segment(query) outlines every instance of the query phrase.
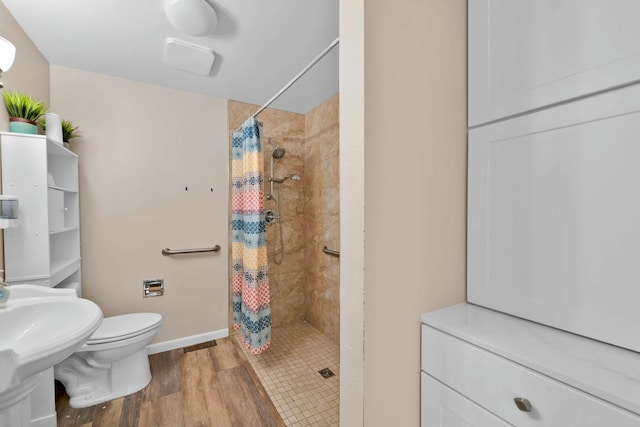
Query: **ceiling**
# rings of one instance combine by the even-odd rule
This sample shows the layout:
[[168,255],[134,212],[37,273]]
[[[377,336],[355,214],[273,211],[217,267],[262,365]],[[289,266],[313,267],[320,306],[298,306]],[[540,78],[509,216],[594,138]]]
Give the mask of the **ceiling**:
[[[51,64],[94,72],[181,90],[261,105],[267,101],[334,40],[338,37],[338,0],[203,0],[212,4],[218,15],[218,27],[212,34],[202,37],[187,36],[172,27],[164,12],[165,0],[120,0],[98,1],[76,0],[1,0],[42,53]],[[338,50],[337,46],[274,103],[271,107],[305,114],[338,91]],[[164,63],[164,43],[169,37],[209,48],[216,54],[210,74],[203,76],[176,69]]]

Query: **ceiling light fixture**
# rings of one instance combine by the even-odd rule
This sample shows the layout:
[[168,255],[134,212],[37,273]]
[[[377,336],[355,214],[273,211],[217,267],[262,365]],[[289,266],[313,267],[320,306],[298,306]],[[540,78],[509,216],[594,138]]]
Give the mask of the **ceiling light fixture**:
[[[16,51],[16,49],[14,45],[3,37],[0,37],[0,78],[2,78],[2,72],[10,69],[14,62]],[[4,84],[0,80],[0,88],[4,88]]]
[[212,5],[205,0],[165,0],[165,13],[170,23],[178,30],[185,34],[193,36],[203,36],[213,33],[217,27],[218,21],[218,17],[216,12]]

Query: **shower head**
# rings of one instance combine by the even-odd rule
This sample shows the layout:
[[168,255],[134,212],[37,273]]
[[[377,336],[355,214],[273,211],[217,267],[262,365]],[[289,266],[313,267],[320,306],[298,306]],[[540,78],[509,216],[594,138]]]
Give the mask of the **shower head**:
[[283,148],[278,146],[276,146],[272,152],[272,157],[275,159],[279,159],[283,158],[286,152],[287,151]]
[[274,144],[271,138],[268,138],[267,142],[273,147],[272,154],[272,158],[276,159],[280,159],[284,157],[286,151],[285,149]]

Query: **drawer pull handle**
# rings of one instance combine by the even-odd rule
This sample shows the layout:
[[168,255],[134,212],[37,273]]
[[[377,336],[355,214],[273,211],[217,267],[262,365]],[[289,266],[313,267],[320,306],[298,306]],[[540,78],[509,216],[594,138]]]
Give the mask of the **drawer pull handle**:
[[527,412],[531,412],[532,410],[532,406],[529,400],[525,398],[520,397],[516,397],[513,399],[517,407],[520,411]]

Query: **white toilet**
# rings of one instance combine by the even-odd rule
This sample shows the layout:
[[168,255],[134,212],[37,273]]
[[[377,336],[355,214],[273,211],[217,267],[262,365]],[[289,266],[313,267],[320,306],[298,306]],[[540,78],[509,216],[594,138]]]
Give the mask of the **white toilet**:
[[156,313],[135,313],[104,318],[102,323],[85,344],[74,353],[54,368],[54,377],[63,383],[70,398],[69,405],[75,408],[87,407],[136,392],[145,387],[151,381],[151,375],[146,347],[159,331],[162,320],[161,315]]

